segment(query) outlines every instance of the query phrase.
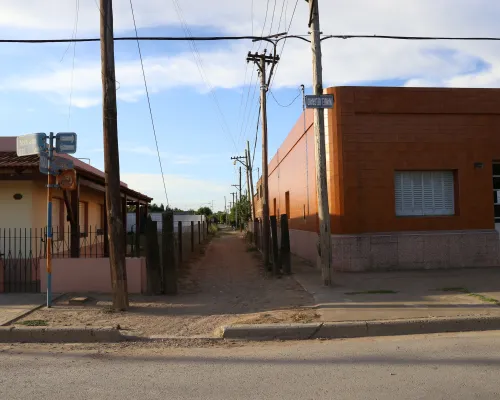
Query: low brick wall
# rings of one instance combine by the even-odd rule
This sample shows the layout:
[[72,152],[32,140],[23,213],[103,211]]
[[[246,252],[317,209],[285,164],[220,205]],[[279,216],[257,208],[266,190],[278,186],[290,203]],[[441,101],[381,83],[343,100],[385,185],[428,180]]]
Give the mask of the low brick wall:
[[[461,268],[480,267],[491,267],[500,266],[500,246],[499,233],[495,230],[468,230],[466,231],[399,232],[352,235],[332,235],[332,264],[335,271],[355,272],[385,270]],[[291,252],[316,265],[317,261],[317,253],[318,233],[290,229]]]
[[468,230],[464,231],[401,232],[395,232],[383,234],[343,235],[332,235],[332,258],[334,270],[349,272],[383,270],[428,269],[500,266],[500,246],[499,235],[496,230]]
[[[62,258],[52,260],[52,290],[55,293],[72,292],[78,292],[111,293],[111,282],[109,258]],[[132,294],[139,294],[146,292],[146,262],[145,258],[126,258],[128,292]],[[45,267],[40,270],[41,292],[45,292],[47,287]],[[41,266],[45,266],[45,260],[41,260]]]

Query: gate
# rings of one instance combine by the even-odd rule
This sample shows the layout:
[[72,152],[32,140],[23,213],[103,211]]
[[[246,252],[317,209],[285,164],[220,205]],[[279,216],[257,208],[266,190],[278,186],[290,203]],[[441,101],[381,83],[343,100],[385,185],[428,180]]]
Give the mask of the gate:
[[32,293],[40,292],[40,261],[43,250],[43,242],[42,235],[38,236],[32,229],[2,229],[0,232],[0,293],[17,293],[21,292]]

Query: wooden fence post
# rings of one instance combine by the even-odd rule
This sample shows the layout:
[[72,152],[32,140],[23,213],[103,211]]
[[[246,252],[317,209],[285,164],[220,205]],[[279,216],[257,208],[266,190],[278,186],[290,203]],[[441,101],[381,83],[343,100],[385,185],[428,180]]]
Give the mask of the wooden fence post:
[[273,275],[278,275],[280,270],[279,259],[278,249],[277,226],[277,220],[276,216],[271,216],[270,218],[271,234],[271,239],[272,259],[272,263],[273,263],[272,267]]
[[177,294],[177,276],[175,262],[174,229],[174,223],[173,212],[169,211],[162,214],[162,243],[163,241],[162,249],[163,255],[162,259],[163,273],[163,289],[165,294]]
[[178,229],[177,227],[178,233],[178,253],[179,265],[181,265],[183,261],[183,228],[182,221],[178,221]]
[[147,293],[153,295],[161,293],[161,284],[160,261],[160,252],[157,227],[157,222],[148,217],[146,221],[145,231],[146,235],[146,261],[147,283]]
[[291,265],[290,242],[289,229],[288,222],[288,218],[287,214],[281,214],[281,246],[280,253],[281,263],[283,270],[284,274],[291,275]]
[[191,221],[191,251],[194,252],[194,221]]
[[197,221],[198,231],[198,236],[199,244],[201,244],[201,230],[200,221]]

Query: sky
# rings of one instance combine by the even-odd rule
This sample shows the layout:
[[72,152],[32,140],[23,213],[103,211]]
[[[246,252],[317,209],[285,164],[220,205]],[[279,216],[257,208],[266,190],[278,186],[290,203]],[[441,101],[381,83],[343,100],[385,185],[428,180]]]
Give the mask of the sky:
[[[254,66],[245,62],[248,51],[270,50],[269,45],[244,41],[197,42],[195,47],[189,42],[140,42],[157,138],[158,152],[153,132],[136,42],[116,42],[115,47],[121,179],[133,189],[153,197],[155,202],[185,209],[195,209],[213,202],[215,210],[224,209],[224,195],[228,202],[238,182],[238,169],[229,157],[243,154],[248,140],[254,155],[254,182],[261,163],[261,132],[256,130],[259,101],[258,75]],[[102,100],[99,42],[71,44],[0,44],[0,104],[1,136],[14,136],[36,132],[76,132],[78,136],[78,158],[88,158],[93,166],[103,169]],[[351,40],[333,39],[322,42],[324,86],[351,85],[464,87],[500,87],[500,42]],[[441,36],[500,36],[500,2],[488,0],[319,0],[321,29],[324,34],[345,34]],[[284,32],[299,35],[308,34],[308,4],[302,0],[132,0],[139,36],[186,36],[186,27],[192,36],[257,35]],[[99,0],[0,0],[0,39],[99,38]],[[311,92],[312,73],[310,44],[290,38],[279,49],[282,55],[268,97],[269,159],[273,156],[303,111],[299,85],[306,85],[306,94]],[[135,36],[130,0],[113,0],[115,36]],[[161,161],[167,190],[165,195],[158,154]]]

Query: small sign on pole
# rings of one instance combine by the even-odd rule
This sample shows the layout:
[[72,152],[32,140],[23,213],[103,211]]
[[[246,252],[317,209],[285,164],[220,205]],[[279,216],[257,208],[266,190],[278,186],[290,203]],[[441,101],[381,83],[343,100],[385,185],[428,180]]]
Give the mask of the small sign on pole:
[[305,98],[305,102],[306,108],[310,108],[314,109],[323,108],[323,109],[328,108],[333,108],[334,104],[334,95],[328,94],[326,95],[306,95]]
[[61,132],[56,135],[56,144],[55,149],[57,153],[66,154],[72,154],[76,152],[77,148],[77,137],[76,133],[68,132]]
[[23,156],[34,155],[39,154],[47,150],[47,146],[46,141],[47,135],[44,133],[35,133],[33,134],[24,135],[16,137],[16,150],[17,156]]
[[49,162],[48,152],[44,152],[40,154],[40,161],[39,168],[40,172],[46,175],[50,174],[56,176],[62,171],[68,170],[73,168],[73,161],[65,158],[54,156],[51,161],[50,170],[49,165],[48,160]]

